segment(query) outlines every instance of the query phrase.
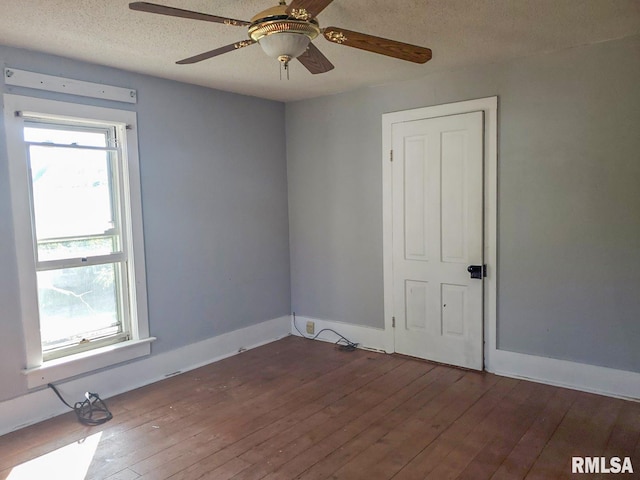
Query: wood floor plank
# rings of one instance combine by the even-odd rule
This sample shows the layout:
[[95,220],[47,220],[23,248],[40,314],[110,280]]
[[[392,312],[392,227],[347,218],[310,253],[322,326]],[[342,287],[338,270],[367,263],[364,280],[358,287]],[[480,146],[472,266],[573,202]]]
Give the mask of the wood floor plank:
[[448,400],[436,413],[431,423],[439,428],[427,429],[425,433],[419,432],[413,432],[411,438],[413,443],[411,450],[403,453],[406,461],[394,463],[392,457],[385,468],[398,468],[394,478],[403,479],[425,478],[430,472],[446,458],[483,419],[493,411],[506,395],[518,386],[520,382],[515,380],[490,376],[492,382],[485,385],[481,384],[474,389],[462,391],[459,395],[454,394],[452,400]]
[[[422,365],[408,364],[410,376],[400,381],[401,377],[388,379],[382,378],[370,387],[378,393],[369,392],[355,402],[352,408],[334,417],[331,421],[297,437],[288,437],[289,443],[278,446],[278,450],[267,450],[255,466],[243,473],[237,480],[246,480],[250,478],[292,478],[317,461],[329,452],[334,450],[351,438],[373,421],[384,419],[389,408],[387,401],[399,387],[398,381],[405,384],[408,392],[418,392],[409,397],[415,399],[417,395],[434,386],[437,379],[443,376],[454,376],[449,372],[444,372],[440,369]],[[405,402],[398,396],[395,410]],[[392,389],[389,382],[395,385]]]
[[633,456],[635,447],[640,441],[640,403],[623,402],[620,411],[606,445],[603,455],[608,456]]
[[579,393],[578,397],[565,416],[552,437],[547,443],[525,478],[529,480],[556,479],[566,479],[571,473],[571,457],[576,456],[598,456],[605,446],[622,405],[620,400],[607,398],[587,393]]
[[[386,435],[339,470],[332,475],[336,478],[349,478],[359,475],[359,472],[366,471],[371,478],[389,478],[398,472],[427,445],[444,433],[442,429],[455,419],[459,418],[481,398],[488,392],[492,391],[493,383],[476,382],[467,384],[458,382],[412,416],[397,425]],[[477,378],[478,374],[470,373],[464,378]]]
[[[286,430],[280,435],[284,440],[277,438],[273,441],[259,445],[255,452],[246,452],[241,458],[254,462],[254,466],[241,473],[239,478],[261,478],[278,465],[288,456],[293,454],[295,449],[285,443],[295,434],[305,430],[316,430],[316,435],[323,435],[317,432],[343,424],[335,416],[331,419],[331,412],[341,412],[343,417],[354,411],[362,413],[363,409],[361,402],[372,404],[378,402],[380,398],[392,394],[382,392],[377,395],[374,393],[385,380],[392,381],[396,384],[409,382],[416,377],[420,376],[424,372],[415,372],[407,361],[395,359],[403,363],[396,368],[385,373],[366,385],[363,390],[354,395],[350,395],[335,404],[318,413],[322,416],[326,417],[326,421],[317,424],[312,416],[304,420],[304,424],[299,424],[292,429]],[[369,391],[369,395],[362,394]],[[305,441],[299,444],[304,445]]]
[[127,468],[108,477],[108,480],[135,480],[139,478],[139,475],[131,470]]
[[[217,451],[209,448],[210,455],[198,461],[172,477],[175,480],[186,478],[196,478],[196,474],[208,471],[266,442],[270,442],[298,424],[313,416],[329,406],[334,402],[339,402],[343,396],[348,396],[349,390],[356,390],[361,386],[399,367],[403,363],[395,361],[387,361],[378,357],[377,361],[371,362],[372,358],[365,359],[367,365],[353,364],[360,369],[360,374],[353,372],[356,376],[342,379],[348,386],[336,385],[335,381],[329,381],[341,392],[336,396],[329,387],[328,393],[316,401],[297,410],[293,410],[286,416],[261,429],[255,431]],[[366,373],[362,374],[362,367],[366,367]]]
[[334,404],[329,406],[318,413],[318,417],[307,418],[304,423],[299,423],[292,428],[282,432],[280,438],[264,442],[242,456],[249,461],[255,462],[271,458],[277,453],[287,449],[292,442],[301,443],[301,438],[307,438],[309,442],[322,438],[324,434],[330,433],[332,427],[343,424],[361,415],[390,396],[396,390],[427,374],[433,367],[418,370],[407,361],[402,367],[389,372],[350,394]]
[[493,480],[523,479],[561,422],[577,396],[577,391],[562,389],[554,389],[554,395],[545,408],[536,418],[526,433],[522,436],[491,478]]
[[[618,457],[622,459],[625,457],[630,457],[635,474],[640,473],[640,455],[635,454],[635,448],[637,444],[640,449],[640,403],[622,402],[620,410],[610,435],[603,450],[597,452],[596,456],[603,456],[608,459],[612,457]],[[603,480],[616,475],[602,473],[600,474],[590,475],[597,480]],[[628,477],[628,474],[620,474],[621,478]]]
[[430,376],[429,382],[422,385],[416,381],[410,387],[421,387],[416,391],[407,390],[405,396],[395,395],[389,398],[396,403],[385,402],[384,409],[373,409],[341,429],[336,430],[332,435],[313,445],[304,452],[296,456],[264,478],[270,479],[303,478],[327,478],[342,466],[346,464],[365,450],[378,442],[399,423],[404,421],[464,376],[463,372],[456,370],[443,371],[436,368],[420,380],[426,380]]
[[[509,424],[510,429],[516,427],[517,423],[515,418],[520,408],[528,398],[536,393],[536,386],[525,382],[520,382],[500,400],[499,404],[493,409],[465,435],[456,440],[456,445],[448,453],[441,456],[436,467],[431,470],[425,478],[433,479],[458,477],[466,468],[470,468],[470,464],[480,451],[484,450],[489,451],[493,440],[499,435],[505,424]],[[439,448],[448,446],[446,440]],[[489,462],[493,458],[485,458]]]
[[[569,479],[571,456],[631,456],[635,471],[640,470],[640,404],[477,372],[471,372],[409,358],[363,351],[345,352],[330,344],[289,337],[230,358],[106,399],[115,418],[104,425],[91,428],[80,425],[72,412],[0,437],[0,480],[35,462],[46,462],[68,448],[96,445],[86,477],[92,480],[185,480],[208,479],[260,480],[358,480],[439,480],[449,478],[461,480]],[[44,465],[48,478],[67,478],[68,464]]]
[[[102,478],[125,463],[129,463],[136,472],[142,474],[154,469],[161,469],[164,475],[168,475],[170,470],[164,469],[162,465],[170,462],[183,454],[187,458],[206,454],[206,449],[224,445],[236,435],[270,422],[272,418],[287,410],[287,403],[295,404],[309,401],[322,393],[322,388],[314,388],[314,381],[323,371],[325,376],[363,355],[359,353],[355,357],[338,356],[327,358],[320,362],[312,362],[306,367],[299,365],[283,366],[281,374],[272,364],[267,364],[262,370],[261,377],[270,379],[267,389],[264,383],[258,382],[261,388],[245,388],[241,385],[242,393],[227,391],[228,397],[224,402],[215,404],[213,408],[208,408],[206,394],[199,403],[200,407],[199,412],[192,415],[188,422],[179,422],[167,430],[139,430],[128,432],[127,438],[130,447],[125,455],[115,456],[116,452],[122,450],[122,439],[115,439],[105,442],[105,446],[94,460],[90,474],[95,478]],[[151,462],[142,466],[139,463],[151,457]],[[153,438],[154,442],[140,442],[144,439]],[[236,398],[246,398],[243,403]],[[170,468],[177,469],[177,463]],[[186,438],[190,440],[189,444],[185,443]],[[312,357],[311,352],[306,357]]]
[[251,464],[237,457],[219,467],[205,473],[197,478],[203,480],[217,480],[230,479],[238,473],[251,466]]
[[[459,480],[478,480],[491,478],[517,443],[534,423],[536,418],[543,412],[554,393],[553,388],[538,384],[524,383],[524,387],[529,389],[529,395],[521,401],[500,406],[500,411],[491,416],[485,428],[481,428],[466,437],[464,442],[468,447],[468,455],[473,458],[459,475],[455,469],[450,470],[451,475],[455,474]],[[455,457],[456,453],[451,452],[450,457]],[[510,428],[505,428],[506,424]]]
[[[249,415],[232,414],[231,419],[211,426],[215,432],[214,436],[208,436],[208,430],[203,430],[196,434],[191,440],[189,449],[172,448],[170,452],[160,452],[146,460],[131,467],[139,473],[153,475],[155,479],[160,475],[166,475],[175,473],[177,468],[186,467],[200,461],[210,454],[249,435],[266,427],[300,408],[307,409],[314,406],[314,401],[331,394],[334,388],[339,388],[341,383],[336,375],[341,372],[345,373],[341,368],[331,373],[317,377],[314,381],[308,382],[294,389],[277,396],[278,398],[267,401],[250,399],[244,404],[234,404],[234,408],[240,411],[251,411]],[[389,360],[378,357],[375,361],[385,363]],[[150,473],[157,469],[163,473]],[[357,366],[353,375],[357,375]],[[170,462],[166,468],[162,466]],[[338,398],[343,394],[339,393]]]

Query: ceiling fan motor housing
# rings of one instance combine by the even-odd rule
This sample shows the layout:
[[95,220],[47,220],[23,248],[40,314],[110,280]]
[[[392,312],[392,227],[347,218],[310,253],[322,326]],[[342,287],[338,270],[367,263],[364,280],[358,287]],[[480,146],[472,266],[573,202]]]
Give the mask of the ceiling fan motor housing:
[[254,17],[248,31],[251,39],[259,43],[266,54],[286,64],[292,59],[297,57],[306,51],[310,41],[317,37],[321,33],[318,23],[315,19],[309,20],[299,20],[289,17],[286,12],[286,5],[278,5],[262,12]]

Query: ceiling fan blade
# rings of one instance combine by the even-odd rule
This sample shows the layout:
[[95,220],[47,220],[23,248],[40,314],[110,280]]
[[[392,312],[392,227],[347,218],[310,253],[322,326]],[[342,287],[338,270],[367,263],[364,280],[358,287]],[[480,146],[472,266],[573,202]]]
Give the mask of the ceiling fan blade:
[[425,63],[432,58],[432,51],[427,48],[378,37],[348,30],[336,27],[326,27],[323,33],[326,39],[334,43],[348,46],[416,63]]
[[292,0],[286,11],[287,14],[292,17],[301,20],[309,20],[315,17],[330,4],[334,0]]
[[334,65],[327,59],[317,47],[311,43],[310,43],[307,50],[301,55],[296,58],[308,69],[310,73],[315,74],[324,73],[334,69]]
[[187,64],[192,64],[226,53],[246,47],[255,43],[255,41],[251,40],[244,40],[235,43],[206,52],[202,53],[198,55],[181,60],[175,63],[182,65]]
[[133,2],[129,4],[129,8],[133,10],[170,16],[219,23],[232,26],[246,26],[250,25],[250,22],[212,15],[166,6],[145,2]]

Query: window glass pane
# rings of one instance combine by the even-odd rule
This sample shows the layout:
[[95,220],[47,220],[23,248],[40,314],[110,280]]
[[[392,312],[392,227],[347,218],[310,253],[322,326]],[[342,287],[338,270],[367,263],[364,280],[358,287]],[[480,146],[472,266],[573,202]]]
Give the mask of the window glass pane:
[[111,175],[108,152],[53,147],[31,146],[29,150],[31,171],[36,233],[38,242],[48,239],[63,239],[101,235],[113,235],[116,224],[114,213],[110,179]]
[[28,142],[40,142],[53,143],[63,145],[73,145],[99,147],[107,147],[107,143],[108,139],[106,130],[85,130],[63,129],[56,129],[46,126],[30,126],[24,128],[24,139]]
[[91,266],[37,272],[41,334],[43,351],[77,343],[84,339],[90,340],[122,332],[122,325],[119,310],[119,301],[117,293],[119,264],[103,264]]

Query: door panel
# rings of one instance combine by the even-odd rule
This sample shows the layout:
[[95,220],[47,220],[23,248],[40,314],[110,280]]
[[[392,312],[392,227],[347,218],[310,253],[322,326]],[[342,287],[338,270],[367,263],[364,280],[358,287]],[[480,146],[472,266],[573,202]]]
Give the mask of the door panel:
[[428,208],[427,189],[428,161],[425,137],[415,137],[406,139],[405,143],[408,154],[404,169],[405,185],[404,205],[405,227],[405,258],[424,261],[428,260]]
[[471,368],[482,369],[483,280],[469,279],[467,265],[482,264],[483,240],[482,216],[483,208],[483,112],[465,114],[393,124],[392,130],[394,158],[392,168],[393,264],[394,314],[396,318],[395,350],[400,353]]
[[405,285],[406,307],[406,330],[412,330],[419,329],[424,331],[428,318],[428,313],[426,309],[427,305],[427,298],[429,286],[429,282],[420,282],[407,280]]
[[442,335],[464,336],[465,312],[465,298],[467,287],[462,285],[441,284],[442,313],[441,315],[442,321]]
[[468,167],[466,163],[467,157],[465,150],[465,132],[446,132],[442,133],[441,155],[442,159],[441,166],[441,231],[442,235],[441,250],[441,261],[446,262],[467,262],[466,221],[466,197],[465,172]]

